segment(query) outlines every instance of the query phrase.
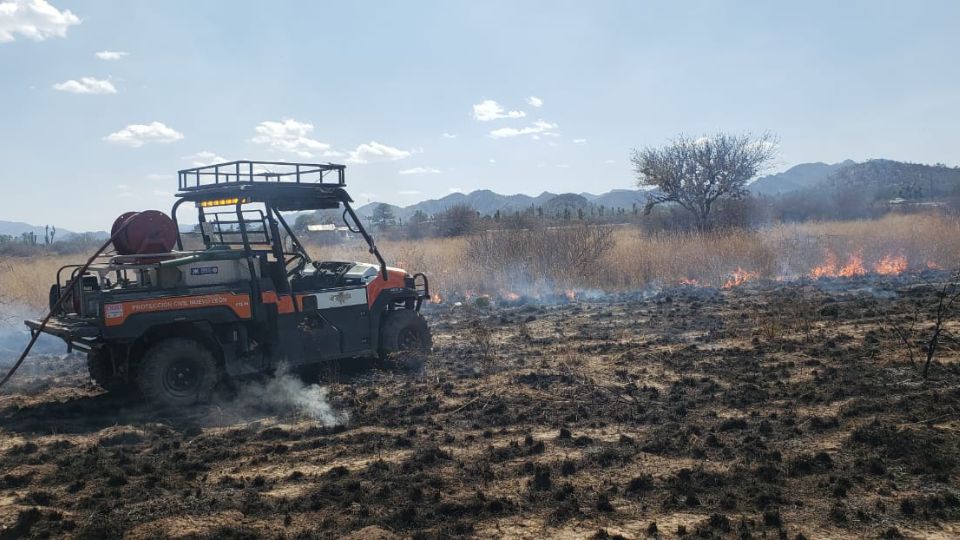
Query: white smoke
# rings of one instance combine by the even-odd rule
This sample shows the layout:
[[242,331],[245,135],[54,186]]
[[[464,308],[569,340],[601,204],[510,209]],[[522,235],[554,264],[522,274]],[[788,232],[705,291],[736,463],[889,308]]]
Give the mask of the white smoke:
[[344,424],[349,419],[346,413],[335,410],[328,400],[328,389],[316,384],[305,384],[297,375],[289,373],[287,366],[281,365],[273,376],[263,381],[254,381],[241,384],[233,407],[248,408],[258,410],[268,409],[278,414],[293,414],[306,416],[328,427]]
[[[30,340],[30,331],[24,324],[25,319],[41,319],[46,313],[37,314],[36,311],[15,303],[1,303],[0,308],[0,366],[8,366],[14,363]],[[62,340],[47,334],[42,334],[35,344],[27,361],[36,356],[59,356],[66,353],[66,345]]]

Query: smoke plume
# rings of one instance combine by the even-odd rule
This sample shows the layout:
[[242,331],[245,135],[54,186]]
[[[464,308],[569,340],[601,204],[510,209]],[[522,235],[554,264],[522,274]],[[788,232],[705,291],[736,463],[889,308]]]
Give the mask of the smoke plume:
[[344,424],[348,419],[348,415],[333,408],[328,399],[328,389],[316,384],[305,384],[296,374],[291,374],[286,366],[281,366],[272,377],[265,380],[247,382],[240,385],[235,401],[231,406],[254,411],[262,411],[266,409],[275,414],[292,414],[306,416],[328,427]]

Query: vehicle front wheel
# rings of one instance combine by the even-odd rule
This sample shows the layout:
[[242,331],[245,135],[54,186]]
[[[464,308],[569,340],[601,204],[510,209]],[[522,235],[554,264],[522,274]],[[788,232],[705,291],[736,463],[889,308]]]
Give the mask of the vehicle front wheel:
[[385,316],[381,331],[380,356],[384,359],[394,359],[399,364],[410,369],[422,367],[426,357],[432,348],[432,336],[426,320],[415,310],[402,309],[388,312]]
[[158,404],[177,407],[208,401],[219,379],[219,372],[215,358],[210,350],[194,340],[179,338],[170,338],[159,342],[152,346],[141,359],[137,371],[137,384],[142,394],[147,400]]

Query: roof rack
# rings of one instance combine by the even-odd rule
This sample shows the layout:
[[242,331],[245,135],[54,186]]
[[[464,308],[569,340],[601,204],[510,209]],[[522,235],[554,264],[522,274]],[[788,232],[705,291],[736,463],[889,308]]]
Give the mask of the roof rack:
[[178,171],[178,187],[180,192],[186,192],[246,183],[250,184],[273,183],[289,184],[322,185],[333,187],[345,187],[344,165],[282,162],[254,161],[243,160],[202,166]]

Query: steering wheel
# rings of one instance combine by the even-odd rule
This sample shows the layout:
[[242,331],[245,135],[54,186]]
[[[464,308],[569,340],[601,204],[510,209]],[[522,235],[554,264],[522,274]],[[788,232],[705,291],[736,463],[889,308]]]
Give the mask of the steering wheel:
[[287,271],[286,276],[288,279],[295,275],[301,274],[306,265],[307,261],[306,258],[299,254],[297,254],[297,258],[298,262],[291,270]]
[[317,271],[317,275],[325,282],[329,282],[329,286],[335,286],[341,283],[346,273],[351,269],[353,265],[349,263],[325,262],[314,262],[313,264]]

